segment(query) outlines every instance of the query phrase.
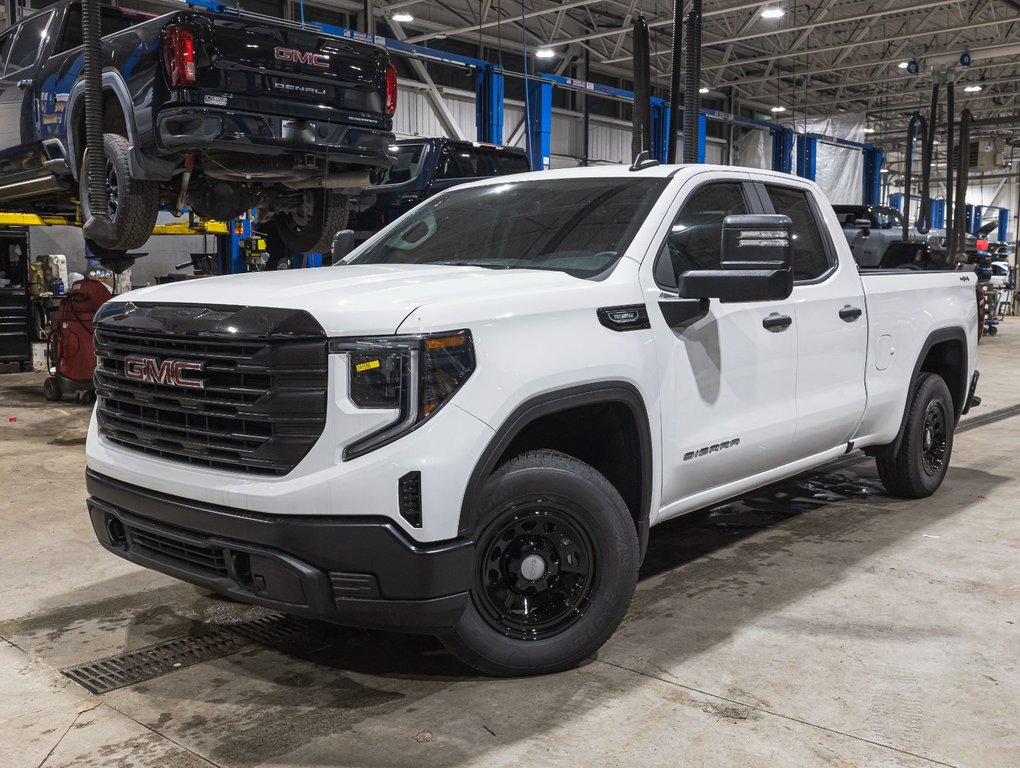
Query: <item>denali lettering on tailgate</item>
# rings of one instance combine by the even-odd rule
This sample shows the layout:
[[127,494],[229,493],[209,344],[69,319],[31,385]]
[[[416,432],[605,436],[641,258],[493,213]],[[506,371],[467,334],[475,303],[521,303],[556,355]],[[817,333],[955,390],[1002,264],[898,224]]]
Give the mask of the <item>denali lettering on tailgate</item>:
[[329,64],[329,56],[282,47],[275,47],[274,52],[275,58],[279,60],[286,61],[302,64],[308,64],[322,68],[328,68]]
[[137,355],[130,355],[124,359],[124,373],[129,380],[189,388],[205,388],[205,381],[196,379],[185,378],[186,371],[202,371],[205,364],[201,362],[166,359],[160,363],[156,358]]

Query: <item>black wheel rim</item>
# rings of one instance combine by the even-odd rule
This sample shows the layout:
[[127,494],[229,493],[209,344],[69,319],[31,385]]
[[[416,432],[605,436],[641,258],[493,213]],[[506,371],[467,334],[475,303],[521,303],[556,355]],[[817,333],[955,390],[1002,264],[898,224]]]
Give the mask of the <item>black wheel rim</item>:
[[488,624],[505,636],[525,640],[540,640],[561,633],[582,618],[590,604],[593,593],[596,564],[591,540],[575,514],[566,505],[546,500],[515,505],[488,528],[479,551],[481,556],[476,577],[476,603],[481,615]]
[[946,413],[941,403],[934,401],[928,404],[925,414],[921,435],[921,455],[923,468],[928,475],[933,476],[941,472],[945,464],[947,449],[947,425]]
[[118,178],[116,170],[111,160],[107,158],[106,175],[106,183],[108,198],[108,215],[111,221],[115,220],[119,205],[118,182]]

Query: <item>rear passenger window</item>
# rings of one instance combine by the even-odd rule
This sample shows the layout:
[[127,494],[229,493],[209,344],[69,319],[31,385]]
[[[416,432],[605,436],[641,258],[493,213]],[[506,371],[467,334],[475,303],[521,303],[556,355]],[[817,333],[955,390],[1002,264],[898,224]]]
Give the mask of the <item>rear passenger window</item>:
[[500,166],[502,174],[507,175],[511,174],[529,172],[530,168],[526,156],[515,153],[501,152],[499,158]]
[[684,204],[673,223],[657,259],[654,270],[656,282],[663,287],[675,288],[677,284],[676,276],[688,270],[720,269],[721,260],[721,236],[723,221],[727,216],[749,214],[749,209],[740,183],[727,182],[708,184],[695,190]]
[[775,213],[788,216],[792,220],[794,244],[794,278],[798,281],[808,281],[820,277],[828,271],[831,265],[826,247],[816,218],[806,192],[802,190],[766,185]]

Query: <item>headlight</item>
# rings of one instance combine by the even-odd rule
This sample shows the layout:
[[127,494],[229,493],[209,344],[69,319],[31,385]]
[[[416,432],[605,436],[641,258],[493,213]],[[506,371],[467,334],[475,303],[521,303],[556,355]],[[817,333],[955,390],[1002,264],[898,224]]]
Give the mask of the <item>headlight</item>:
[[348,389],[352,402],[360,408],[398,410],[397,418],[381,430],[346,447],[343,453],[343,460],[350,460],[385,445],[419,426],[441,408],[470,376],[476,366],[471,333],[465,330],[430,335],[331,340],[329,346],[330,352],[348,355],[349,382]]

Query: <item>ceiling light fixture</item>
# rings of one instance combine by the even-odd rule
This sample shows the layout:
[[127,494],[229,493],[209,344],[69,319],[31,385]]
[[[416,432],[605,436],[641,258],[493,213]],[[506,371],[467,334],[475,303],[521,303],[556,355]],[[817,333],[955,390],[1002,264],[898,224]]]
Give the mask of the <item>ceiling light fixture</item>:
[[876,133],[876,129],[872,127],[865,127],[864,129],[864,133],[867,134],[872,134]]
[[975,93],[979,92],[983,90],[983,86],[976,84],[965,86],[964,91],[968,93]]
[[771,107],[771,112],[774,113],[781,113],[786,111],[786,107],[779,105]]
[[909,62],[907,61],[902,61],[896,66],[900,69],[906,70],[909,66]]
[[539,48],[535,54],[536,58],[544,59],[548,59],[553,58],[556,54],[554,50],[549,48]]
[[699,93],[702,94],[708,94],[710,91],[710,89],[706,87],[703,87],[699,88]]
[[398,12],[393,14],[391,18],[394,21],[400,23],[408,23],[413,21],[414,17],[411,13],[405,12]]
[[771,19],[775,19],[782,18],[785,14],[785,10],[780,7],[769,7],[764,9],[761,13],[762,18]]
[[880,171],[881,174],[885,174],[889,173],[889,170],[885,168],[881,168]]

